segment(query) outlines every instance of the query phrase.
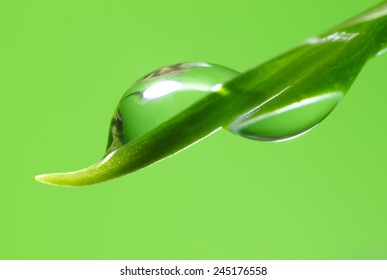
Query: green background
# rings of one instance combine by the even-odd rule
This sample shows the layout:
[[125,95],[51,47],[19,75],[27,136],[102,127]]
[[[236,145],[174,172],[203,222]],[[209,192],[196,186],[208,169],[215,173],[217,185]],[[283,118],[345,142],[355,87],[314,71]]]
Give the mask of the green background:
[[330,0],[322,1],[193,0],[137,1],[53,0],[26,1],[2,1],[0,5],[0,76],[1,110],[0,259],[387,259],[387,206],[386,91],[387,56],[370,60],[344,100],[322,124],[302,137],[287,142],[275,143],[255,142],[221,131],[175,156],[131,175],[90,187],[76,188],[53,187],[33,181],[33,176],[42,173],[69,171],[85,167],[100,159],[105,149],[110,119],[121,95],[138,78],[162,66],[185,61],[202,61],[216,63],[244,71],[357,14],[379,1]]

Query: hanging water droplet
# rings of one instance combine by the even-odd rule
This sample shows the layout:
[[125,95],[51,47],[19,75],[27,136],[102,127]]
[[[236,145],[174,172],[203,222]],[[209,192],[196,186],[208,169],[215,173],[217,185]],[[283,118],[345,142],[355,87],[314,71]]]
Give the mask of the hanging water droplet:
[[[243,113],[225,127],[233,133],[247,138],[264,141],[278,141],[290,139],[303,134],[314,127],[330,114],[351,86],[366,61],[370,58],[370,54],[375,52],[375,47],[370,42],[370,35],[356,32],[339,31],[307,40],[306,43],[288,56],[289,60],[283,64],[281,58],[277,58],[279,62],[261,66],[261,72],[251,72],[257,77],[261,75],[260,83],[251,85],[257,95],[266,96],[267,91],[273,93],[260,104],[249,108],[247,112]],[[225,85],[225,90],[230,91],[239,87],[235,80],[233,85]],[[281,86],[277,88],[274,82],[269,87],[265,84],[267,79],[277,81]],[[292,81],[287,83],[288,76],[281,74],[284,68]],[[353,53],[349,56],[345,55],[349,52]],[[357,52],[353,51],[361,46]],[[262,72],[269,76],[262,75]]]
[[276,104],[275,99],[270,101],[251,111],[234,121],[228,128],[232,132],[247,138],[264,141],[278,141],[290,139],[303,134],[311,129],[323,120],[335,107],[344,95],[342,92],[333,92],[310,97],[305,99],[301,99],[295,102],[282,107],[272,107],[271,103]]
[[127,91],[121,99],[111,122],[108,144],[106,154],[148,132],[182,111],[194,103],[208,94],[221,88],[222,84],[228,80],[236,76],[238,72],[229,68],[219,65],[200,62],[190,62],[177,64],[161,68],[147,75],[133,84]]

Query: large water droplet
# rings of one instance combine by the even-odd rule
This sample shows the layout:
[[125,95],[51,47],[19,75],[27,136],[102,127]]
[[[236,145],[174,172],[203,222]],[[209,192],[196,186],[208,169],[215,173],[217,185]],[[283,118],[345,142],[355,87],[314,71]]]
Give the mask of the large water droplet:
[[111,122],[109,138],[106,154],[131,141],[143,135],[179,113],[197,101],[210,93],[219,89],[223,83],[236,76],[238,72],[229,68],[214,64],[199,62],[190,62],[177,64],[161,68],[147,75],[133,84],[127,91],[121,99]]
[[335,107],[344,95],[342,92],[333,92],[310,97],[305,99],[301,99],[295,102],[279,108],[272,108],[270,102],[273,102],[275,99],[255,109],[234,121],[228,128],[232,132],[247,138],[264,141],[278,141],[290,139],[303,134],[311,129],[323,120]]

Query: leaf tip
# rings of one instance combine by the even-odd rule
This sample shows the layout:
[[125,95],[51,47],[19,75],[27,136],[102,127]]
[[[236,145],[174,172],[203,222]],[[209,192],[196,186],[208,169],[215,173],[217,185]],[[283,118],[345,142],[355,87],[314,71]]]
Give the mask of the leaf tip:
[[57,186],[65,186],[69,187],[71,185],[67,185],[60,182],[62,181],[60,180],[62,173],[53,173],[51,174],[44,174],[36,175],[34,178],[35,181],[50,185]]

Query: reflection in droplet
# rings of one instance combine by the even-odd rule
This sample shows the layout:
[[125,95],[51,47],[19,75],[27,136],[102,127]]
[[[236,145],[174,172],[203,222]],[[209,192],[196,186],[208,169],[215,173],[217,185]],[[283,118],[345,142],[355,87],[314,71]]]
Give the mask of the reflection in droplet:
[[387,53],[387,46],[383,46],[385,47],[379,51],[376,56],[380,56],[386,53]]
[[257,140],[266,141],[278,141],[290,139],[300,135],[308,131],[324,119],[336,106],[343,96],[342,92],[334,92],[332,93],[324,94],[302,100],[277,109],[273,111],[266,112],[262,109],[266,104],[250,112],[233,122],[227,129],[241,136]]
[[220,89],[223,83],[231,79],[236,76],[238,72],[229,68],[218,65],[201,62],[191,62],[189,63],[183,63],[161,68],[147,75],[132,85],[127,91],[121,99],[111,122],[108,145],[106,155],[126,143],[127,143],[148,132],[179,113],[210,93]]

